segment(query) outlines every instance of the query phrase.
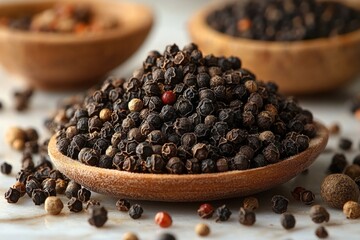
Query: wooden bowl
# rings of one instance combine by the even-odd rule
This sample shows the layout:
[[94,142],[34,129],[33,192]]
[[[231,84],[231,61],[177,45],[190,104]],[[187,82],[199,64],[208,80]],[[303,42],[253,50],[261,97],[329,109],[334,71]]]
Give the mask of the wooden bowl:
[[[216,31],[209,26],[206,21],[207,16],[216,9],[223,7],[225,2],[222,2],[217,4],[209,6],[199,11],[192,17],[189,23],[189,31],[192,39],[204,53],[209,54],[229,56],[237,56],[241,58],[244,67],[252,71],[256,74],[258,79],[276,82],[279,86],[279,90],[286,94],[309,94],[328,91],[341,87],[349,81],[354,79],[360,72],[360,30],[347,34],[335,37],[301,41],[289,42],[273,42],[247,39],[235,37]],[[346,4],[360,8],[360,1],[347,1]]]
[[56,149],[56,140],[54,136],[51,138],[48,149],[50,157],[57,169],[80,184],[93,191],[122,198],[176,202],[201,201],[205,201],[235,197],[248,195],[266,190],[288,181],[309,167],[320,153],[323,151],[327,143],[328,135],[327,129],[319,123],[317,123],[317,136],[311,140],[309,148],[303,152],[282,161],[278,163],[258,168],[240,171],[232,171],[221,173],[178,175],[166,174],[157,174],[135,173],[99,168],[86,165],[63,155]]
[[[143,42],[151,29],[153,21],[152,11],[147,7],[139,4],[127,2],[118,2],[102,0],[80,0],[75,3],[84,3],[89,5],[100,18],[102,15],[111,16],[118,20],[119,27],[99,33],[93,33],[78,35],[70,33],[66,34],[60,33],[43,33],[14,30],[4,27],[0,28],[0,62],[7,71],[28,81],[32,86],[49,90],[59,90],[88,87],[101,80],[110,71],[123,62],[136,51]],[[12,2],[0,5],[0,16],[20,16],[24,14],[33,14],[52,7],[57,2],[75,2],[70,0],[49,0],[45,1],[36,1]]]

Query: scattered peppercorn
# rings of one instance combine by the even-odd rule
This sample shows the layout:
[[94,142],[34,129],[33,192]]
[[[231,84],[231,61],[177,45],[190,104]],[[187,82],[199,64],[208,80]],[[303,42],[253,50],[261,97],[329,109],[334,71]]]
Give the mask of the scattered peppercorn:
[[3,163],[2,163],[0,167],[1,171],[1,173],[6,174],[6,175],[10,174],[12,169],[12,165],[9,164],[5,162]]
[[91,199],[87,201],[85,206],[85,210],[88,210],[90,207],[95,206],[99,206],[101,205],[100,202],[94,199]]
[[21,112],[27,109],[28,109],[31,97],[32,97],[33,93],[33,89],[29,88],[28,89],[20,90],[14,92],[13,94],[14,98],[15,110]]
[[360,177],[360,165],[354,164],[350,164],[352,165],[349,165],[344,169],[343,174],[347,175],[348,176],[352,179],[354,180],[358,177]]
[[197,211],[198,215],[202,218],[207,219],[212,217],[214,212],[214,209],[212,205],[207,203],[200,205],[199,209]]
[[349,201],[345,203],[343,207],[343,212],[347,218],[352,219],[356,219],[360,217],[360,204],[357,202],[353,201]]
[[283,213],[281,216],[281,225],[286,229],[291,229],[295,227],[296,221],[294,215],[289,213]]
[[239,215],[239,222],[244,225],[249,226],[253,225],[254,224],[256,220],[256,216],[254,212],[251,210],[246,209],[242,208],[240,208]]
[[158,235],[156,239],[159,240],[176,240],[176,238],[173,234],[169,233],[162,233]]
[[339,141],[339,148],[343,150],[348,150],[350,149],[352,145],[352,141],[349,139],[345,138],[341,138]]
[[255,210],[258,208],[259,208],[259,203],[257,198],[255,197],[246,197],[243,201],[243,208],[246,210],[254,211]]
[[8,188],[10,189],[6,192],[5,193],[5,199],[6,199],[8,203],[17,203],[20,197],[20,192],[14,188]]
[[230,217],[232,213],[229,208],[226,207],[226,205],[222,205],[222,206],[216,209],[216,216],[217,214],[216,222],[220,222],[227,221]]
[[46,212],[47,212],[51,215],[58,215],[62,210],[64,206],[60,198],[53,196],[51,196],[46,198],[44,206]]
[[328,222],[330,217],[330,216],[328,212],[325,208],[320,205],[315,205],[311,207],[310,212],[310,216],[313,222],[317,223]]
[[130,207],[128,213],[129,211],[129,216],[134,219],[138,219],[142,216],[143,212],[143,208],[138,204],[135,204]]
[[84,188],[81,188],[78,192],[77,198],[81,201],[83,202],[87,202],[89,200],[91,196],[91,192],[87,189],[83,187]]
[[83,205],[81,201],[74,197],[73,197],[68,201],[67,205],[70,211],[73,212],[78,213],[76,212],[81,212],[83,209]]
[[89,216],[88,222],[92,225],[98,228],[103,226],[106,222],[108,220],[107,213],[108,213],[106,209],[104,207],[95,205],[89,208],[90,218]]
[[306,205],[310,205],[314,203],[315,199],[315,194],[311,191],[309,190],[305,190],[301,192],[300,197],[300,201],[306,204]]
[[167,228],[171,226],[172,224],[172,219],[170,215],[166,212],[158,212],[155,216],[154,220],[156,224],[157,224],[161,227],[163,228]]
[[328,127],[329,133],[334,135],[339,133],[340,131],[340,127],[338,123],[334,123],[332,124]]
[[304,192],[306,189],[302,187],[296,187],[291,193],[294,199],[298,201],[302,200],[301,199],[301,195],[303,191]]
[[280,214],[286,212],[288,206],[289,200],[283,196],[279,195],[276,195],[271,198],[272,203],[272,210],[276,213]]
[[326,238],[328,237],[328,233],[325,227],[324,226],[320,226],[315,230],[315,234],[317,237],[323,239],[321,238]]
[[328,168],[328,172],[331,173],[342,173],[347,165],[348,164],[345,155],[341,153],[336,153],[332,158],[332,160],[330,166]]
[[208,236],[210,233],[210,228],[207,224],[201,223],[200,223],[195,226],[195,231],[197,234],[198,235],[202,237]]
[[335,208],[342,209],[343,205],[348,201],[352,200],[353,201],[357,201],[359,197],[359,189],[355,182],[348,176],[344,174],[332,174],[325,177],[321,185],[321,196],[324,202],[325,202],[330,206]]
[[119,211],[123,211],[125,212],[129,211],[129,210],[131,206],[130,202],[128,200],[124,199],[119,199],[116,203],[116,207]]
[[126,233],[122,236],[122,240],[138,240],[138,238],[136,234],[132,232],[128,232]]

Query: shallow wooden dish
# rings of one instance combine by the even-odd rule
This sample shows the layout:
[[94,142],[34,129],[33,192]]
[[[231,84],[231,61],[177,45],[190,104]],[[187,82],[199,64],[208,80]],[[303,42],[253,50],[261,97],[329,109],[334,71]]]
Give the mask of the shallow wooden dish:
[[118,197],[142,200],[150,200],[176,202],[201,201],[221,199],[248,195],[266,190],[288,181],[309,167],[320,153],[323,151],[327,143],[328,135],[327,129],[322,125],[317,122],[318,132],[316,137],[311,140],[309,148],[303,152],[278,163],[259,168],[241,171],[231,171],[223,173],[183,175],[130,173],[116,170],[104,169],[85,165],[77,161],[63,155],[57,150],[55,137],[51,138],[48,149],[50,157],[57,168],[65,175],[91,190],[97,192]]
[[[7,71],[26,80],[34,87],[51,90],[58,90],[88,87],[101,80],[104,75],[122,63],[138,49],[148,34],[153,24],[153,13],[147,6],[129,2],[119,2],[103,0],[79,0],[75,3],[85,3],[90,5],[98,16],[104,15],[116,17],[120,25],[116,28],[98,33],[77,35],[73,34],[51,33],[38,33],[15,30],[4,27],[0,28],[0,62]],[[19,1],[0,4],[0,16],[20,16],[25,13],[32,14],[49,8],[57,2],[75,2],[70,0],[47,0],[45,1]]]
[[[211,28],[206,22],[207,16],[214,10],[224,6],[224,2],[219,3],[203,8],[192,17],[189,23],[189,31],[192,39],[204,53],[209,54],[229,56],[237,56],[241,58],[244,67],[254,71],[260,80],[271,81],[276,82],[279,86],[280,91],[287,94],[309,94],[328,91],[341,87],[351,80],[354,80],[360,72],[360,30],[344,35],[336,37],[302,41],[290,42],[274,42],[253,40],[235,37],[219,32]],[[360,8],[360,1],[340,1],[356,8]]]

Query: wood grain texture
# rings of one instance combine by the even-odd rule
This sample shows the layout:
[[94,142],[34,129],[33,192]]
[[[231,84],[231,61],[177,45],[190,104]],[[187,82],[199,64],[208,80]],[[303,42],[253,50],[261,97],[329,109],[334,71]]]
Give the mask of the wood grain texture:
[[[117,28],[97,33],[84,34],[80,36],[73,34],[30,32],[12,30],[6,27],[0,28],[0,62],[7,71],[26,80],[35,87],[51,90],[59,90],[79,88],[84,88],[102,80],[107,73],[122,63],[138,49],[148,34],[153,24],[153,13],[148,7],[134,3],[99,0],[79,0],[75,3],[85,3],[90,5],[97,15],[114,16],[120,24]],[[29,1],[0,4],[0,16],[15,16],[20,14],[37,12],[49,8],[57,2],[75,2],[70,0],[49,0],[45,1]]]
[[48,149],[50,157],[56,167],[67,176],[89,189],[96,192],[118,197],[141,200],[150,200],[176,202],[205,201],[235,197],[248,195],[266,190],[288,181],[309,167],[320,153],[324,150],[328,139],[328,130],[322,125],[317,122],[317,136],[311,140],[309,148],[305,151],[297,155],[284,160],[278,163],[259,168],[240,171],[231,171],[223,173],[180,175],[133,173],[88,166],[61,154],[56,147],[56,140],[54,136],[51,138]]
[[[201,10],[194,15],[189,22],[188,29],[192,39],[205,54],[210,54],[228,56],[237,56],[241,58],[244,67],[254,71],[258,79],[266,81],[272,81],[277,83],[281,92],[289,94],[310,94],[332,90],[342,86],[360,74],[360,30],[347,34],[336,37],[292,42],[275,42],[255,40],[240,38],[221,33],[211,28],[206,22],[207,16],[214,10],[224,5],[224,1],[215,5],[211,5]],[[360,1],[340,1],[357,8],[360,8]]]

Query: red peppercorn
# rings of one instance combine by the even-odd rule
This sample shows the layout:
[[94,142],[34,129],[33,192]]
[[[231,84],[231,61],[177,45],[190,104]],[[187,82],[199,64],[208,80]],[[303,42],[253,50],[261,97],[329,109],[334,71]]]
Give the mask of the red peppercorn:
[[163,104],[171,104],[175,103],[176,99],[176,96],[174,92],[172,91],[167,91],[165,92],[164,92],[162,96],[162,100]]
[[171,226],[172,224],[172,219],[170,215],[166,212],[158,212],[155,216],[154,221],[155,219],[155,223],[159,225],[159,226],[163,228],[167,228]]
[[205,203],[206,204],[202,204],[197,211],[199,216],[202,218],[211,218],[213,216],[214,210],[213,206],[209,204]]

